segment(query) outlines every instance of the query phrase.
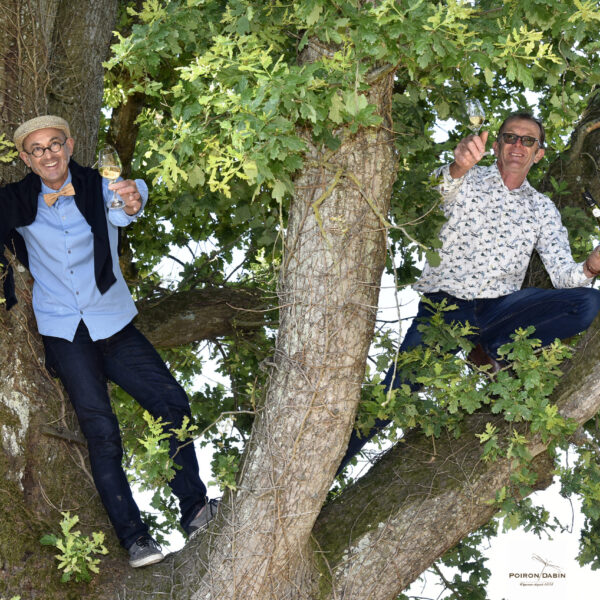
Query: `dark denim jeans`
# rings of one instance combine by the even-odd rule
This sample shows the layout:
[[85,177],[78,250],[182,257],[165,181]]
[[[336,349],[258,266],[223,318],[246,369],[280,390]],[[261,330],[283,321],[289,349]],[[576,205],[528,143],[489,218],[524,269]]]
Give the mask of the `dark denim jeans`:
[[[184,415],[191,416],[187,395],[171,374],[162,359],[146,338],[131,324],[107,339],[92,341],[82,320],[72,342],[60,338],[43,336],[48,367],[57,373],[67,391],[78,418],[81,429],[87,441],[92,473],[96,487],[121,544],[127,549],[139,536],[149,532],[142,520],[122,466],[123,453],[118,422],[112,410],[107,389],[107,380],[111,380],[120,386],[155,418],[161,417],[173,427],[181,427]],[[188,525],[205,501],[206,489],[199,476],[199,469],[193,444],[182,445],[173,437],[170,441],[171,454],[179,468],[170,483],[170,487],[179,500],[182,526]]]
[[[565,339],[587,329],[600,310],[600,291],[581,287],[569,289],[549,289],[527,288],[499,298],[467,300],[459,299],[443,292],[426,294],[426,298],[437,304],[446,299],[448,305],[456,305],[457,309],[443,312],[445,322],[468,322],[477,329],[472,341],[481,344],[490,356],[496,358],[498,348],[511,340],[510,336],[517,328],[535,327],[534,337],[540,339],[543,345],[548,345],[557,338]],[[369,440],[389,424],[390,420],[378,420],[369,433],[361,438],[355,429],[351,436],[347,452],[338,469],[338,474]],[[426,321],[431,314],[431,308],[421,300],[417,314],[400,347],[400,352],[408,350],[421,344],[421,333],[417,326]],[[400,374],[395,372],[395,365],[391,365],[382,383],[386,390],[398,388],[403,383]],[[419,388],[412,384],[413,391]]]

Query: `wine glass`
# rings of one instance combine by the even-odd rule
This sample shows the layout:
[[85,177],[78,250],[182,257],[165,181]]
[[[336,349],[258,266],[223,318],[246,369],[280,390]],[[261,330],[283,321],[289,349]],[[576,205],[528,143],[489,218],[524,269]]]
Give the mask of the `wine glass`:
[[476,134],[478,134],[485,121],[485,112],[479,100],[477,99],[467,99],[465,102],[466,113],[469,120],[469,128]]
[[[485,121],[485,111],[480,101],[474,97],[470,99],[466,99],[465,104],[466,113],[468,117],[469,121],[468,127],[478,136],[479,132]],[[490,154],[490,151],[485,151],[483,156]]]
[[[122,170],[121,162],[117,152],[112,146],[106,145],[99,151],[97,164],[100,175],[104,178],[112,182],[119,178]],[[126,205],[122,198],[119,197],[115,191],[113,191],[113,197],[109,207],[111,209],[118,209]]]

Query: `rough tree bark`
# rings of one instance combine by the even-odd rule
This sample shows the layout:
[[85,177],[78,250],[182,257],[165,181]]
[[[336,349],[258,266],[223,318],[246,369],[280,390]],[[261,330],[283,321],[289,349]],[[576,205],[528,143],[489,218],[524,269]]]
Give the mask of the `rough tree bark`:
[[395,154],[387,116],[390,110],[393,78],[390,73],[372,85],[369,100],[376,105],[385,125],[380,128],[345,136],[339,150],[329,154],[312,147],[306,158],[307,167],[296,182],[296,193],[292,201],[279,283],[280,323],[269,385],[264,405],[258,412],[237,492],[229,499],[218,536],[212,539],[208,552],[209,567],[193,598],[278,599],[315,597],[320,577],[311,543],[311,532],[344,451],[354,419],[370,343],[373,333],[379,283],[385,260],[386,243],[382,217],[387,213],[395,172]]

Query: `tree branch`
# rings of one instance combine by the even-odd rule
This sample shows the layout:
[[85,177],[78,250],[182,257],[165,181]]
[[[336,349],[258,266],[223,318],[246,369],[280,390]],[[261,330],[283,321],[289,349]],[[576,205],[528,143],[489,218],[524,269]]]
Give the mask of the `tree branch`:
[[197,341],[225,336],[241,330],[254,330],[264,326],[266,311],[273,310],[264,294],[259,290],[251,288],[227,287],[184,291],[154,299],[138,302],[139,314],[136,321],[136,325],[156,347],[162,348],[179,346]]

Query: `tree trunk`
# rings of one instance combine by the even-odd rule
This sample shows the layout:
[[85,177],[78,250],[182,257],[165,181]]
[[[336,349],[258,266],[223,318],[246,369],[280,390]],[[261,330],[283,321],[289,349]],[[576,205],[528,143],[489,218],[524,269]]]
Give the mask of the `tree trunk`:
[[[315,558],[310,547],[311,532],[347,444],[359,399],[369,345],[373,334],[379,284],[385,260],[386,240],[381,215],[387,214],[395,171],[395,155],[388,127],[351,134],[340,132],[344,139],[339,150],[330,156],[313,147],[306,157],[307,168],[296,182],[296,193],[292,201],[279,283],[280,321],[277,344],[265,404],[258,412],[237,492],[229,499],[218,538],[213,540],[208,555],[210,567],[194,597],[267,600],[315,597]],[[376,105],[384,120],[390,109],[393,78],[388,75],[372,87],[370,101]]]
[[[84,0],[76,3],[63,0],[1,0],[2,22],[0,26],[0,128],[10,139],[17,126],[27,119],[44,114],[57,114],[67,119],[76,142],[74,155],[75,159],[86,165],[92,163],[95,151],[102,99],[103,81],[102,61],[106,59],[116,18],[117,0]],[[3,181],[15,181],[25,170],[18,163],[18,171],[12,166],[1,171]]]

